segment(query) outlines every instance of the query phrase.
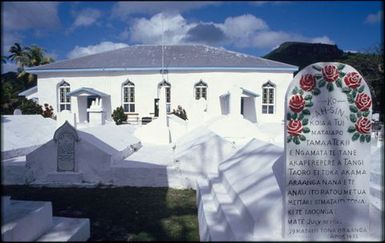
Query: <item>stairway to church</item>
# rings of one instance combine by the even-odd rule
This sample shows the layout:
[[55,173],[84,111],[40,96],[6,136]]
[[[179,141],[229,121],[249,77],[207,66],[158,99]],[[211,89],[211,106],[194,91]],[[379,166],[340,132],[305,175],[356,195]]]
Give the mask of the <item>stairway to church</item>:
[[56,217],[52,215],[52,206],[51,202],[45,201],[33,201],[13,200],[8,196],[2,196],[2,221],[1,232],[3,241],[87,241],[90,236],[90,223],[88,218],[78,218]]

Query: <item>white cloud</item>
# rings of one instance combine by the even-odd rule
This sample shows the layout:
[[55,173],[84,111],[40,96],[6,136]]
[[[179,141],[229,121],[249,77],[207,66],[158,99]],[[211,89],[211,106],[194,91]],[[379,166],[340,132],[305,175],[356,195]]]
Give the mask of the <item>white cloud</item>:
[[217,26],[222,29],[226,36],[230,38],[232,42],[236,42],[238,46],[248,46],[251,44],[253,36],[255,35],[256,31],[263,30],[268,28],[267,24],[261,19],[249,14],[233,17],[227,17],[223,24],[218,24]]
[[370,24],[374,24],[379,23],[383,21],[383,11],[378,11],[378,12],[374,14],[370,14],[366,17],[365,22],[365,23]]
[[[196,26],[196,24],[187,24],[185,19],[179,14],[174,14],[160,13],[155,15],[150,19],[144,18],[136,19],[133,25],[130,29],[130,35],[131,41],[135,42],[144,43],[162,43],[162,29],[164,32],[164,43],[169,44],[176,44],[181,42],[190,28]],[[120,34],[124,36],[124,32]]]
[[66,56],[69,58],[75,58],[84,56],[98,53],[117,49],[127,47],[128,45],[124,43],[115,43],[107,41],[106,42],[102,42],[98,44],[94,45],[90,45],[86,47],[75,46],[75,48],[69,52],[70,53]]
[[75,29],[79,27],[86,27],[92,25],[101,17],[101,13],[99,10],[90,8],[86,8],[88,9],[84,9],[78,13],[73,24],[71,26],[69,30],[69,31],[73,31]]
[[181,2],[175,1],[168,2],[164,1],[150,2],[136,2],[119,2],[115,3],[112,9],[112,16],[117,18],[124,19],[133,14],[153,14],[161,12],[176,12],[181,13],[190,10],[194,9],[198,9],[205,6],[212,5],[218,5],[222,3],[218,2],[213,2],[205,1],[201,2],[195,1],[190,2],[182,1]]
[[188,22],[181,14],[173,13],[160,13],[148,18],[141,18],[134,20],[133,25],[120,33],[119,37],[123,39],[128,39],[133,42],[151,44],[159,44],[162,40],[162,22],[164,31],[164,44],[192,43],[209,43],[215,45],[223,44],[232,45],[242,48],[248,47],[261,48],[271,48],[287,41],[297,41],[315,43],[335,44],[328,36],[321,36],[309,37],[285,31],[270,29],[267,23],[262,19],[249,14],[239,16],[229,17],[222,23]]
[[335,44],[335,42],[330,39],[330,38],[326,36],[321,36],[323,37],[319,37],[311,38],[310,41],[311,43],[315,43],[330,44]]

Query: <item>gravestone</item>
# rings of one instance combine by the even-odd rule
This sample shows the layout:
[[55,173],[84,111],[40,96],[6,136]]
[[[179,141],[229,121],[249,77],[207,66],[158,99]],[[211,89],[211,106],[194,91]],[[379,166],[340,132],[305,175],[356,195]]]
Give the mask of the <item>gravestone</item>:
[[13,113],[13,115],[22,115],[22,111],[19,109],[15,109]]
[[55,131],[54,138],[55,143],[57,143],[57,171],[60,172],[72,171],[73,173],[76,169],[75,162],[75,143],[79,141],[79,138],[75,128],[73,128],[66,120],[65,123]]
[[355,69],[348,65],[339,63],[316,63],[306,67],[296,75],[288,88],[286,96],[285,150],[286,154],[286,187],[284,203],[284,227],[285,239],[292,240],[366,240],[369,235],[369,196],[371,120],[371,113],[372,103],[369,89],[361,75]]

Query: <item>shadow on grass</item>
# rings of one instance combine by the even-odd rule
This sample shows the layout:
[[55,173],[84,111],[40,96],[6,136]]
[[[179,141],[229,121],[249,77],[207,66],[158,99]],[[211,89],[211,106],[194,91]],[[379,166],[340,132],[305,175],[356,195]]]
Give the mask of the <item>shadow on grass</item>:
[[167,188],[143,187],[95,188],[41,188],[22,186],[3,186],[3,195],[7,195],[16,200],[32,200],[51,201],[52,203],[54,216],[85,218],[89,218],[91,225],[91,241],[119,240],[120,241],[144,241],[148,240],[175,241],[199,241],[199,234],[195,196],[195,191],[190,189],[186,190],[179,190]]

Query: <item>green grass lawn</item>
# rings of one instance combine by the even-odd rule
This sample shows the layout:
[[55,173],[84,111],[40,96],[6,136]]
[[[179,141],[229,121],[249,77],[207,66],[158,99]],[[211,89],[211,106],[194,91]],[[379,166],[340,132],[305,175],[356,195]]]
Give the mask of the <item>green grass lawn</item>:
[[115,240],[125,241],[140,240],[185,241],[199,241],[199,234],[195,196],[195,191],[190,189],[186,190],[179,190],[167,188],[137,187],[103,188],[41,188],[22,186],[3,186],[3,195],[11,196],[11,199],[24,200],[39,200],[52,202],[54,216],[90,218],[91,227],[91,235],[90,240],[94,241]]

